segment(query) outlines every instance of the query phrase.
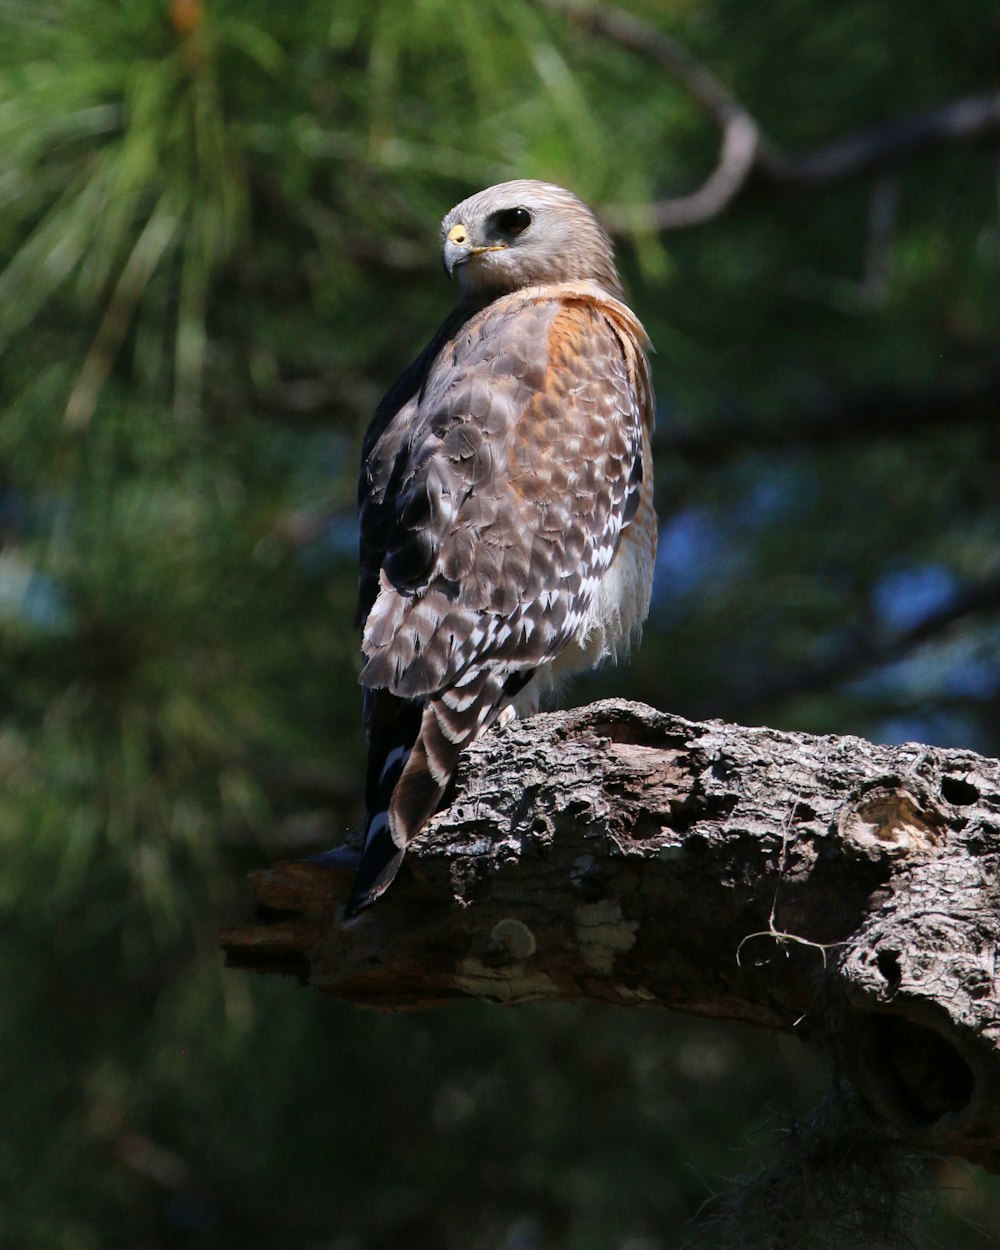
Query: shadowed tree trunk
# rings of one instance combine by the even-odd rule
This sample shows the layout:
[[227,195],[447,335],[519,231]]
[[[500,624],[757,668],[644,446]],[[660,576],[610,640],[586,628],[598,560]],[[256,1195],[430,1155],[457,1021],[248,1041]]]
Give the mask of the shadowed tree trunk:
[[875,745],[856,738],[818,737],[715,723],[693,723],[630,702],[606,701],[583,709],[542,715],[491,733],[463,757],[452,802],[410,847],[401,876],[380,903],[345,926],[341,920],[352,869],[336,862],[279,864],[252,876],[253,921],[222,935],[230,966],[296,974],[310,986],[355,1003],[389,1009],[428,1007],[466,997],[505,1004],[592,999],[632,1007],[656,1005],[788,1031],[825,1045],[841,1063],[872,1110],[906,1143],[1000,1168],[1000,1014],[997,1001],[1000,923],[1000,764],[964,751]]

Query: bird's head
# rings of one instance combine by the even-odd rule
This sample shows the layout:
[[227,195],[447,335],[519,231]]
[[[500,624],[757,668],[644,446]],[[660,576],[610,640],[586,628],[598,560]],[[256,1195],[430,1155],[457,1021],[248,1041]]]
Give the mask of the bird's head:
[[446,215],[442,223],[443,262],[448,276],[456,276],[465,296],[494,297],[534,285],[558,282],[592,280],[613,296],[622,297],[622,285],[615,267],[612,241],[589,208],[572,193],[556,185],[532,180],[517,180],[490,187],[461,202]]

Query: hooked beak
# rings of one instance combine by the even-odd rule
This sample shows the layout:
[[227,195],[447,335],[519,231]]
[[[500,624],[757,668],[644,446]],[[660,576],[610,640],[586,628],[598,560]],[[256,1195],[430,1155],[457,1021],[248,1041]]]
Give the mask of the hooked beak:
[[456,269],[473,257],[488,252],[503,250],[506,245],[472,246],[467,228],[459,222],[449,230],[444,243],[442,257],[445,270],[450,279]]

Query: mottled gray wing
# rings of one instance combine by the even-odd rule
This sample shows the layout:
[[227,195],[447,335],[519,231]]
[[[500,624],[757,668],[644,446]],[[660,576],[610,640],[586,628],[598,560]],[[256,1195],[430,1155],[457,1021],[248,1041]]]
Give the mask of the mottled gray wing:
[[[388,533],[394,521],[392,506],[385,506],[392,493],[383,492],[382,503],[371,499],[371,468],[373,451],[387,428],[405,407],[408,415],[416,410],[430,370],[443,346],[452,341],[462,326],[482,308],[482,300],[466,300],[455,307],[444,321],[432,339],[404,371],[378,404],[363,441],[361,469],[358,481],[358,508],[361,519],[359,562],[359,591],[355,623],[363,626],[378,592],[379,572],[385,555]],[[405,414],[402,419],[404,423],[409,419]]]
[[634,505],[641,482],[641,405],[618,330],[597,301],[581,298],[514,302],[501,299],[471,319],[439,353],[422,388],[387,426],[371,449],[365,468],[368,486],[361,512],[362,534],[376,527],[384,550],[379,591],[365,629],[363,685],[411,698],[453,690],[448,702],[458,714],[464,701],[471,706],[476,674],[488,663],[495,677],[532,669],[557,655],[579,628]]

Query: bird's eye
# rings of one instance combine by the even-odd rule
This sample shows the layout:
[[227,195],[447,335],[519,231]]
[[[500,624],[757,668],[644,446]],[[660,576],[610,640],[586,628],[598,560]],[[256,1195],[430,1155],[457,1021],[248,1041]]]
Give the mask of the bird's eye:
[[513,236],[523,233],[531,223],[531,215],[525,208],[517,207],[498,213],[497,224],[504,233]]

